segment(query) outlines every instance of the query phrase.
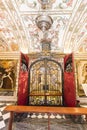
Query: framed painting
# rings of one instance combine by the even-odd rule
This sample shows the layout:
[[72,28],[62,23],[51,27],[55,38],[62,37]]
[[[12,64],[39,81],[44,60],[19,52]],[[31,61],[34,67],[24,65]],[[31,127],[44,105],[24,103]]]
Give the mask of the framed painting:
[[76,62],[76,66],[77,80],[77,88],[78,96],[81,97],[87,97],[87,61],[85,60],[79,60]]
[[0,59],[0,101],[8,101],[12,100],[12,101],[17,99],[17,95],[18,83],[18,79],[19,65],[19,60],[17,59]]

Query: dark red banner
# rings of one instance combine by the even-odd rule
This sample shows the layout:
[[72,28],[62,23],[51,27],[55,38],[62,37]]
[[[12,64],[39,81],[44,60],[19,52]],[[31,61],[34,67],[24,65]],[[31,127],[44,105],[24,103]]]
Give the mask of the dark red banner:
[[18,93],[18,105],[27,105],[28,101],[28,73],[24,72],[20,72],[19,78],[19,82]]
[[19,79],[18,83],[19,81],[18,88],[18,99],[17,104],[20,105],[27,105],[28,103],[28,67],[29,59],[27,55],[21,53],[20,66]]
[[68,54],[70,55],[65,56],[64,61],[64,102],[65,106],[73,107],[76,106],[76,91],[75,82],[74,69],[73,54]]

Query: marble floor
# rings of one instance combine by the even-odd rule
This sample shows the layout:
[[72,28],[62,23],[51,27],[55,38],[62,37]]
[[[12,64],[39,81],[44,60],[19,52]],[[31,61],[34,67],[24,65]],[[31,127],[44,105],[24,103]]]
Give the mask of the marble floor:
[[[17,118],[16,117],[13,123],[13,130],[48,130],[48,118],[46,114],[44,115],[39,114],[39,115],[32,114],[30,117],[29,114],[27,118],[21,118],[21,120],[20,120]],[[86,121],[83,120],[82,122],[78,121],[75,121],[68,116],[69,117],[67,117],[63,115],[53,115],[53,113],[50,117],[50,130],[87,130],[87,125]],[[8,119],[5,125],[6,126],[1,129],[2,130],[7,130],[8,128]]]
[[[21,115],[18,119],[18,115],[17,117],[15,116],[13,124],[13,130],[48,130],[48,117],[46,113],[45,114],[37,113],[39,114],[31,113],[33,114],[27,113],[27,115],[25,114]],[[83,114],[82,118],[78,118],[81,120],[74,120],[74,118],[70,116],[61,115],[57,114],[51,114],[50,117],[50,130],[87,130],[87,123],[85,119],[85,117]],[[6,104],[4,104],[0,106],[0,130],[8,130],[8,123],[10,115],[10,113],[8,112],[3,111],[6,106],[4,105]]]
[[[20,122],[14,122],[13,125],[13,130],[48,130],[48,120],[46,119],[40,118],[42,119],[33,118],[35,119],[31,118],[26,118],[28,119],[23,120]],[[65,120],[67,119],[51,119],[50,122],[50,130],[87,130],[87,124],[85,123],[83,124],[79,123],[75,123],[73,122],[69,119]],[[4,128],[0,129],[2,130],[7,130],[8,128],[8,121],[6,125]]]

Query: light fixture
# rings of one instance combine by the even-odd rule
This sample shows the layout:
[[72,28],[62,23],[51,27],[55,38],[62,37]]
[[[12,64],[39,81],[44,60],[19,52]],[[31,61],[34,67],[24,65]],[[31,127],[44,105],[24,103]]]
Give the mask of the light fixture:
[[38,15],[40,16],[36,17],[36,24],[38,28],[44,32],[49,29],[50,29],[51,25],[52,25],[53,21],[51,17],[47,15]]

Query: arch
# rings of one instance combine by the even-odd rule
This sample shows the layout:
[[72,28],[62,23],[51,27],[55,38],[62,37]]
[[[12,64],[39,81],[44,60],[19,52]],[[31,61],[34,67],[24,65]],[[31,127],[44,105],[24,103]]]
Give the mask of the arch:
[[[64,91],[63,87],[64,89],[63,83],[64,85],[63,81],[64,83],[63,76],[63,69],[60,63],[54,60],[55,59],[45,58],[41,58],[43,59],[39,59],[35,61],[30,65],[28,73],[29,81],[28,79],[29,95],[29,105],[44,105],[49,106],[47,105],[56,106],[64,105]],[[38,74],[36,76],[34,73],[34,69],[35,65],[43,68],[38,68],[37,66],[38,70],[36,71],[40,71],[41,72]],[[34,82],[36,80],[36,83],[37,81],[35,78],[34,80],[33,78],[34,81],[31,81],[32,80],[31,76],[32,78],[31,74],[32,75],[31,71],[33,72],[33,76],[34,74],[37,78],[38,77],[38,83],[35,84],[34,83]],[[55,83],[54,85],[52,82],[52,78],[53,76],[52,72],[54,72],[54,76],[56,76],[56,83],[54,82]],[[34,102],[30,100],[33,100],[32,96],[33,97],[35,97],[35,95],[37,100],[35,101],[38,103],[34,104]],[[41,103],[41,100],[39,101],[40,98],[44,99],[43,98],[44,96],[45,100],[44,98],[45,102],[46,103]],[[61,99],[61,103],[57,103],[58,101],[55,99]],[[55,101],[50,99],[52,98],[53,100],[54,98],[56,103],[53,103],[51,102],[53,101]],[[44,79],[44,81],[42,81],[46,84],[41,83],[41,80]],[[61,83],[59,81],[58,83],[58,78],[60,79]],[[50,103],[47,103],[47,102],[49,98],[49,101]],[[46,71],[44,73],[44,75],[43,72],[41,73],[42,72],[41,71]],[[40,77],[42,76],[46,77],[44,78]],[[41,93],[40,95],[39,91],[40,89]],[[36,84],[38,84],[38,85],[36,88]],[[61,94],[59,94],[59,91],[60,91]],[[31,85],[33,83],[34,85]],[[37,94],[37,92],[38,92],[38,96]],[[59,71],[59,76],[58,74]],[[39,85],[40,82],[41,84]],[[31,86],[32,86],[32,90],[31,87]],[[38,91],[37,91],[36,90],[38,89]],[[40,74],[41,74],[42,74],[41,76]],[[54,91],[54,95],[53,93]],[[40,97],[38,98],[36,97]],[[60,77],[57,77],[58,76]],[[54,78],[53,80],[54,81]],[[59,90],[58,89],[59,87]],[[59,97],[60,96],[62,97]]]

